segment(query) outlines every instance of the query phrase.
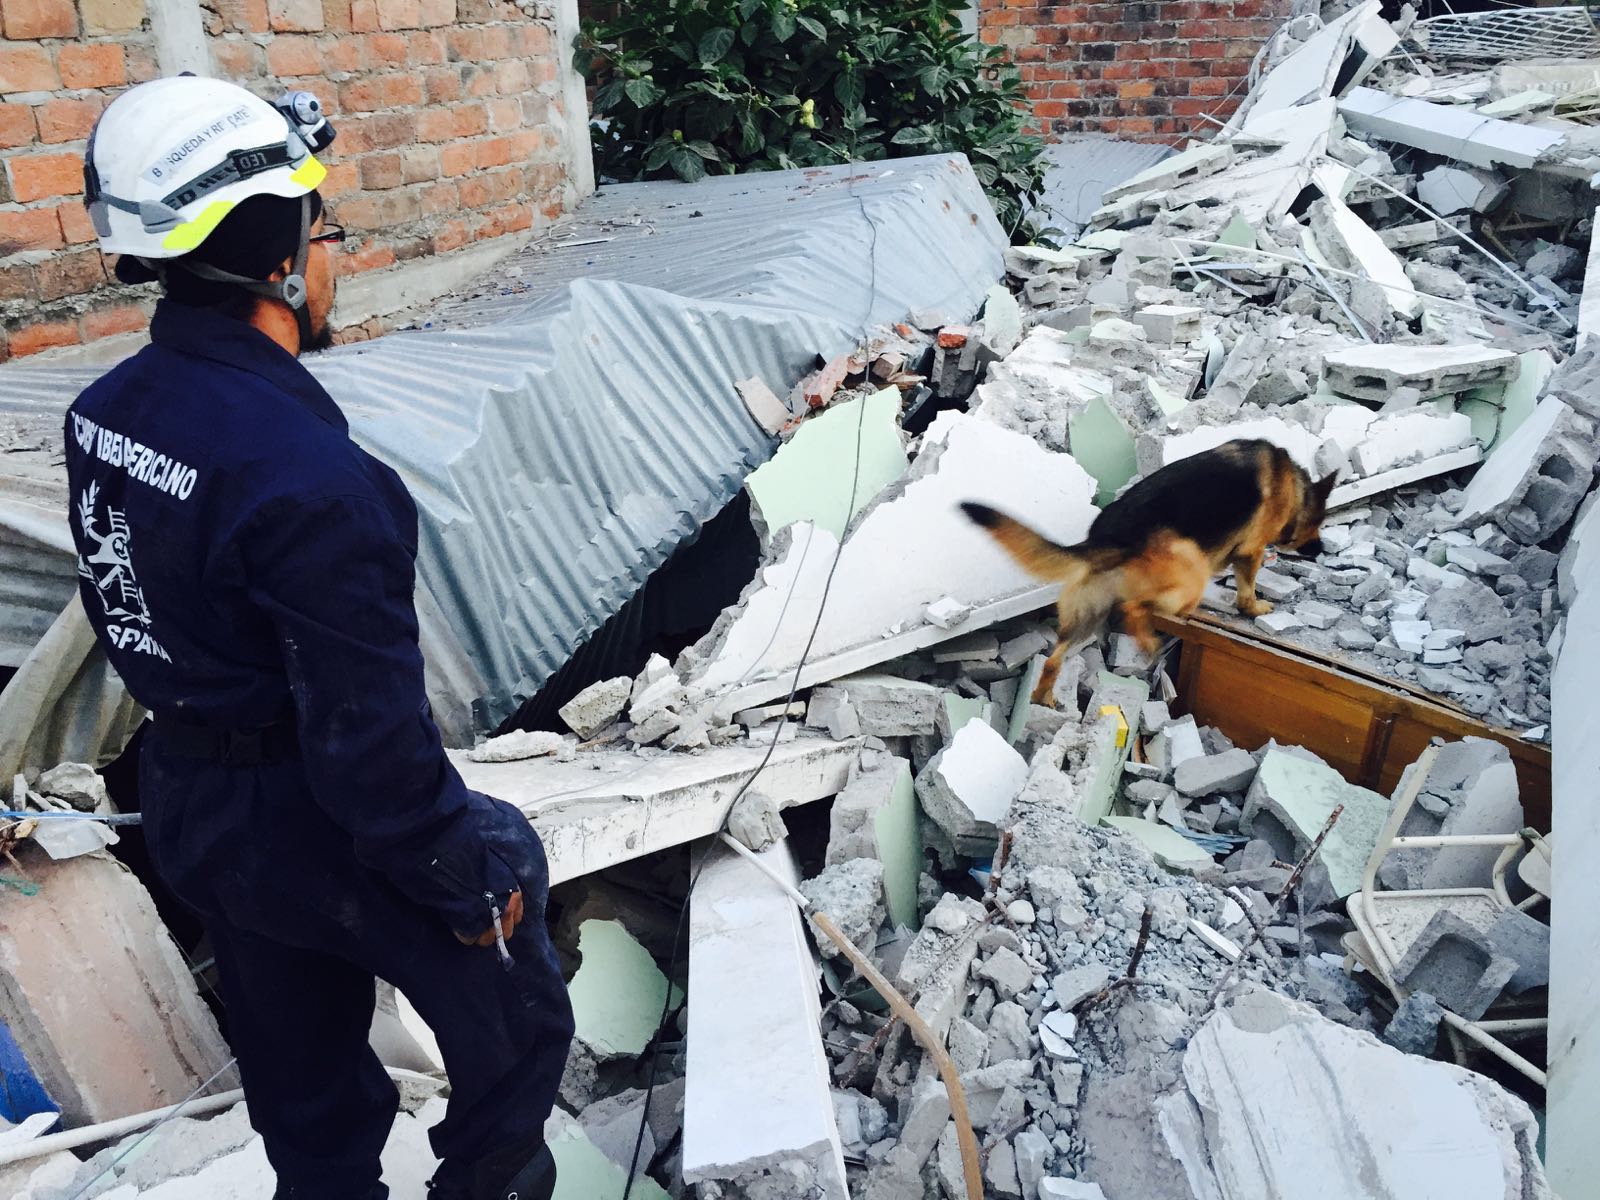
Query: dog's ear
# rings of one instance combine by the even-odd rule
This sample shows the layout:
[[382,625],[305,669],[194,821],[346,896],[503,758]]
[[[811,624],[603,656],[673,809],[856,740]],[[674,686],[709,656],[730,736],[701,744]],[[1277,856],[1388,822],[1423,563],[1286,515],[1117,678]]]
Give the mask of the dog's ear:
[[1339,473],[1336,471],[1315,482],[1312,489],[1313,495],[1319,503],[1325,505],[1339,478]]

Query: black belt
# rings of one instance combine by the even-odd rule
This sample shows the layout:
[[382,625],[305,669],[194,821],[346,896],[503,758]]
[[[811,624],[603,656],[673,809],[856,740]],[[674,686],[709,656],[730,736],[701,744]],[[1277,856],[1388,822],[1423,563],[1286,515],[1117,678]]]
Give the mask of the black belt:
[[296,725],[292,719],[253,729],[216,729],[158,717],[153,726],[153,732],[163,750],[182,757],[230,766],[245,767],[270,765],[286,760],[295,754],[298,744]]

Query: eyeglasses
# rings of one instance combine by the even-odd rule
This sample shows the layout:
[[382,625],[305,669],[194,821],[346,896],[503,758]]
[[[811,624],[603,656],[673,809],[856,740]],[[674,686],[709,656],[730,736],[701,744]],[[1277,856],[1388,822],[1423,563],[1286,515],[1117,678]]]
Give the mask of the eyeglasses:
[[346,240],[347,232],[343,226],[331,224],[325,224],[323,232],[309,237],[309,244],[325,243],[330,244],[341,244]]

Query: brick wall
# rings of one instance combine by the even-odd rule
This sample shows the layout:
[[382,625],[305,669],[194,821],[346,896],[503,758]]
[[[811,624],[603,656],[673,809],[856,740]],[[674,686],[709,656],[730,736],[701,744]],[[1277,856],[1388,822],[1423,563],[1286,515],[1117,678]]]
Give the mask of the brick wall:
[[1244,76],[1261,45],[1288,17],[1293,0],[1145,0],[1056,4],[1043,0],[979,0],[979,30],[982,41],[1007,47],[1020,67],[1039,128],[1049,135],[1077,132],[1104,133],[1137,140],[1168,140],[1217,128],[1203,118],[1208,114],[1224,120],[1247,91]]
[[[119,285],[110,275],[81,204],[83,147],[96,116],[125,86],[172,72],[199,53],[208,72],[269,96],[286,86],[312,89],[333,117],[339,137],[324,157],[330,174],[322,189],[333,217],[352,232],[337,265],[343,277],[336,319],[348,341],[389,328],[396,312],[450,286],[482,260],[484,248],[510,245],[558,215],[591,186],[582,93],[559,51],[567,12],[542,0],[147,0],[100,0],[0,0],[0,321],[0,361],[87,343],[145,328],[156,291]],[[185,25],[192,34],[189,60],[163,37],[181,42]]]

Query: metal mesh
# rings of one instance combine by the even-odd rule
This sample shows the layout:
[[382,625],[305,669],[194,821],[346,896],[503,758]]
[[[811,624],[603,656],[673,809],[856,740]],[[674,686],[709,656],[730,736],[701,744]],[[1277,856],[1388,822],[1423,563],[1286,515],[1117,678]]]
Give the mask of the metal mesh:
[[1447,15],[1416,22],[1409,36],[1430,55],[1443,59],[1469,59],[1501,61],[1551,57],[1564,58],[1600,57],[1600,36],[1588,6],[1576,5],[1567,7],[1519,8]]

